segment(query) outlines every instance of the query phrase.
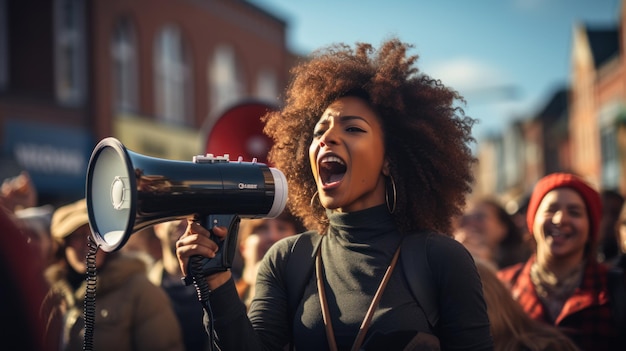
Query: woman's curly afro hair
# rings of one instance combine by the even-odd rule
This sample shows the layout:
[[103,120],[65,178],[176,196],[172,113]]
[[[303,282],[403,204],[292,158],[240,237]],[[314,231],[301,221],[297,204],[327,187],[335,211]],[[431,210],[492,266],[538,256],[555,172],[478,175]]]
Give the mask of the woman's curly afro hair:
[[413,47],[395,38],[384,41],[378,50],[366,43],[357,43],[354,48],[342,43],[334,44],[313,52],[308,60],[292,68],[293,79],[287,89],[284,107],[279,111],[270,112],[264,116],[265,132],[275,141],[268,157],[277,168],[285,173],[289,188],[289,207],[294,214],[300,217],[308,228],[324,231],[327,224],[325,210],[316,200],[313,206],[311,200],[317,189],[310,165],[308,151],[315,125],[327,107],[338,98],[358,92],[358,97],[364,97],[381,120],[385,137],[385,152],[397,191],[396,208],[392,214],[400,232],[412,232],[424,229],[433,230],[450,235],[451,217],[460,214],[473,182],[472,166],[475,161],[469,145],[474,140],[470,132],[474,122],[456,103],[465,104],[464,99],[455,91],[444,86],[441,82],[421,73],[415,66],[418,56],[407,56],[407,51]]

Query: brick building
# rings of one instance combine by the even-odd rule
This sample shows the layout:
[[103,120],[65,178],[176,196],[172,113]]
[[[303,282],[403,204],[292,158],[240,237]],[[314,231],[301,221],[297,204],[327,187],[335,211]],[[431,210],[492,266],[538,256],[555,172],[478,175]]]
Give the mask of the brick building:
[[510,208],[518,208],[531,191],[536,181],[546,174],[559,171],[569,171],[578,173],[600,189],[615,189],[626,196],[626,3],[621,1],[619,17],[615,23],[577,23],[573,26],[570,59],[570,82],[568,86],[558,87],[545,99],[546,103],[538,108],[536,112],[518,119],[500,135],[492,135],[489,139],[479,141],[478,148],[479,165],[476,171],[478,182],[475,189],[476,195],[493,195],[500,198],[504,203],[519,202]]
[[274,107],[280,105],[280,96],[288,80],[288,70],[295,58],[286,47],[286,21],[244,0],[211,1],[207,0],[56,0],[46,1],[24,0],[0,0],[0,111],[1,177],[5,178],[23,169],[30,173],[44,202],[64,202],[84,195],[85,174],[90,154],[95,144],[104,137],[114,136],[133,151],[161,158],[191,160],[192,156],[203,152],[207,134],[222,112],[241,101],[258,101]]
[[572,167],[574,171],[581,174],[600,187],[617,189],[626,194],[626,171],[624,141],[618,142],[619,138],[623,139],[626,113],[626,66],[625,55],[626,31],[626,6],[622,3],[618,24],[576,24],[573,35],[571,74],[570,117],[569,129],[572,148]]

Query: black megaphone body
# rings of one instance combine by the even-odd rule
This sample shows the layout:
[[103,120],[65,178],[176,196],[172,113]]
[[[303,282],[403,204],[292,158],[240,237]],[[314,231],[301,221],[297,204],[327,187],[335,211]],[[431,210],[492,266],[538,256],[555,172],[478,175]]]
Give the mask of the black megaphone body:
[[275,218],[284,210],[287,199],[287,181],[282,172],[263,163],[242,161],[241,157],[236,161],[230,161],[227,155],[216,157],[210,154],[194,156],[192,161],[167,160],[139,154],[129,150],[117,139],[109,137],[100,141],[93,150],[88,167],[86,183],[86,199],[92,237],[98,246],[107,252],[119,250],[132,234],[155,224],[172,220],[194,218],[209,230],[209,225],[223,225],[228,220],[229,234],[223,243],[222,263],[216,262],[222,271],[232,260],[236,244],[236,231],[240,218]]

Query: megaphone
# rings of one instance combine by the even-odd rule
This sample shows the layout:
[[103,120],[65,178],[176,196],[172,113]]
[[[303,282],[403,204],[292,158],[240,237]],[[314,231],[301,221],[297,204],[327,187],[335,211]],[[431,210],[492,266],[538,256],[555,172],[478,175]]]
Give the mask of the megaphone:
[[89,161],[86,183],[86,195],[89,223],[94,241],[106,252],[116,251],[124,245],[132,234],[157,223],[186,218],[206,219],[213,215],[240,218],[275,218],[283,212],[287,199],[287,183],[283,172],[254,160],[245,163],[240,156],[237,161],[230,161],[228,155],[216,156],[210,154],[194,156],[191,161],[166,160],[139,154],[129,150],[117,139],[109,137],[102,140],[95,146]]

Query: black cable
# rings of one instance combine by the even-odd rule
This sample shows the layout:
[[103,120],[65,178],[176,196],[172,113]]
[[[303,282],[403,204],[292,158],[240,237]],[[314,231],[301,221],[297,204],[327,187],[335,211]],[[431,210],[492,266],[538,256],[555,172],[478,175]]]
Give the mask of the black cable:
[[83,350],[89,351],[93,350],[93,336],[95,320],[96,300],[95,301],[97,279],[96,260],[96,254],[99,247],[96,244],[91,236],[88,236],[88,244],[89,250],[86,259],[86,289],[84,303],[84,315],[85,331],[83,343]]
[[203,262],[204,258],[201,256],[192,256],[189,264],[192,276],[194,286],[195,286],[198,298],[203,307],[209,316],[209,326],[208,330],[210,350],[216,350],[220,348],[215,343],[215,339],[214,320],[211,306],[209,301],[210,289],[204,275],[201,273],[203,268]]
[[[206,216],[198,215],[196,219],[203,228],[207,228],[211,233],[211,239],[215,241],[219,247],[218,253],[215,258],[210,259],[199,255],[191,257],[188,263],[189,271],[189,276],[183,278],[184,285],[189,285],[193,283],[196,289],[199,300],[209,317],[209,322],[208,329],[210,350],[221,350],[217,342],[218,338],[214,326],[214,320],[211,305],[209,299],[211,291],[206,280],[206,276],[225,271],[231,267],[237,240],[237,234],[241,218],[236,215],[224,215]],[[210,228],[228,223],[228,235],[226,239],[221,239],[214,235]]]

